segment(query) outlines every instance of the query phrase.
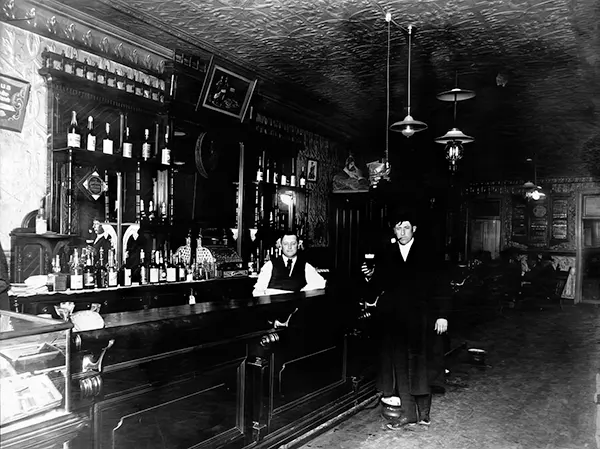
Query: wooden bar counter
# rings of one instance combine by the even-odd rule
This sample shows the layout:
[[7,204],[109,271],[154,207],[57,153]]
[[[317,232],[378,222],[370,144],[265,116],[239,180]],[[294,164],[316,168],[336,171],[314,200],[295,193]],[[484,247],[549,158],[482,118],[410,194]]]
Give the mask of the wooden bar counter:
[[372,349],[366,332],[362,332],[365,320],[357,301],[334,288],[309,292],[259,297],[220,298],[191,305],[177,305],[103,314],[105,328],[74,333],[72,367],[74,390],[80,394],[74,397],[74,411],[89,416],[91,425],[72,444],[72,448],[239,448],[250,447],[271,448],[286,444],[292,447],[303,439],[303,435],[374,396]]

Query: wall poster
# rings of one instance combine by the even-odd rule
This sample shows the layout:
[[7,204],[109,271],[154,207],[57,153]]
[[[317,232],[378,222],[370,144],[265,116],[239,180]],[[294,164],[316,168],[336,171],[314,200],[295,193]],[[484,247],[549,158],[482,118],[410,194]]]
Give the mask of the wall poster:
[[30,89],[30,83],[6,75],[0,74],[0,128],[14,131],[21,132],[23,126]]

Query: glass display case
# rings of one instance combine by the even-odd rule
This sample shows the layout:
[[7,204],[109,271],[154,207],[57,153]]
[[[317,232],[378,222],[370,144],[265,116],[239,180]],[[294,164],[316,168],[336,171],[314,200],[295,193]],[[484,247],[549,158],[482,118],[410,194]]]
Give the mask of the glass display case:
[[70,342],[72,323],[0,310],[0,390],[2,394],[2,405],[0,409],[0,441],[8,434],[33,427],[44,427],[52,421],[69,416],[70,400]]

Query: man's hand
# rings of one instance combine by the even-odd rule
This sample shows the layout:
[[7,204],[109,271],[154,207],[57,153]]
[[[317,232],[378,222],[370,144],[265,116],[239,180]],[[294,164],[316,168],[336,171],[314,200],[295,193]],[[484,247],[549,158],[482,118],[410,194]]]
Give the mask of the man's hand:
[[448,326],[448,322],[446,319],[442,318],[438,318],[436,321],[435,326],[435,331],[439,334],[441,334],[447,331]]
[[366,263],[364,261],[361,267],[361,270],[366,280],[369,281],[372,277],[374,272],[374,268],[369,269]]

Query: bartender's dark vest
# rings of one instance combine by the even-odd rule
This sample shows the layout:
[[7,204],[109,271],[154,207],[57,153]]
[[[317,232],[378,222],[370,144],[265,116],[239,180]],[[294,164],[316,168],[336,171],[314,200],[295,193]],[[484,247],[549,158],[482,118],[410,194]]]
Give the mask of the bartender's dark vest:
[[305,273],[305,266],[306,262],[298,255],[291,274],[290,275],[281,256],[271,260],[273,267],[272,273],[268,288],[272,288],[293,291],[300,291],[307,283]]

